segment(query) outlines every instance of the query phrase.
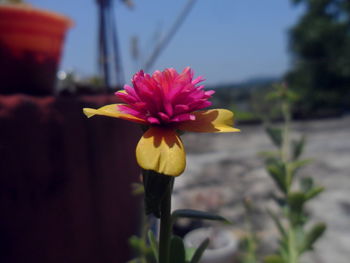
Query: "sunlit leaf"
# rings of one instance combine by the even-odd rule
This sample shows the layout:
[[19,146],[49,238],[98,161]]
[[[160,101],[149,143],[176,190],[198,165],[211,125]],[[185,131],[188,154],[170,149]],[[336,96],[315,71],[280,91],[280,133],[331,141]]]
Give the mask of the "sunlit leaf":
[[140,195],[144,194],[145,190],[144,192],[144,186],[140,183],[133,183],[132,186],[132,194],[135,195]]
[[190,262],[191,263],[198,263],[202,256],[205,250],[208,246],[210,242],[209,239],[210,238],[208,238],[204,240],[196,250]]
[[186,262],[190,262],[194,255],[196,251],[196,248],[190,247],[185,247],[185,251],[186,255],[185,254],[186,260]]
[[154,233],[150,230],[148,232],[148,240],[149,240],[153,255],[157,262],[159,261],[158,256],[159,252],[158,252],[159,250],[158,243],[155,236],[154,237]]

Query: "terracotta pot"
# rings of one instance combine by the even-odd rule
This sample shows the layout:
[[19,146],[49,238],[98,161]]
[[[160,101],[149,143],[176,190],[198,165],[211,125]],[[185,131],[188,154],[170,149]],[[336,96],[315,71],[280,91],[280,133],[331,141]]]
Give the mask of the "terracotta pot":
[[58,65],[60,61],[61,53],[66,31],[73,25],[72,21],[66,17],[56,13],[38,9],[27,5],[0,5],[0,94],[8,94],[23,93],[33,95],[48,95],[52,94]]

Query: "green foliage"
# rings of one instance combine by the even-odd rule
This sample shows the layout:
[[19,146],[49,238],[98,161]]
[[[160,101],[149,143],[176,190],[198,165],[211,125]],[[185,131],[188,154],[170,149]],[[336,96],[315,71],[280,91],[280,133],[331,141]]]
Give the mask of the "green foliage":
[[230,224],[230,222],[225,218],[219,215],[214,214],[207,212],[195,210],[187,209],[178,209],[180,210],[175,210],[172,214],[172,220],[174,223],[176,219],[181,218],[188,218],[197,219],[208,220],[221,221]]
[[286,101],[293,102],[297,101],[299,97],[298,96],[295,92],[289,89],[285,83],[281,84],[277,83],[278,84],[274,83],[276,84],[272,85],[273,90],[266,95],[266,99],[269,101]]
[[249,199],[245,199],[244,202],[245,214],[246,236],[241,240],[240,245],[240,251],[241,251],[238,262],[243,263],[255,263],[259,262],[258,258],[257,257],[257,252],[259,241],[257,236],[253,228],[252,219],[253,204],[252,203]]
[[282,129],[274,127],[268,127],[267,126],[266,131],[271,140],[274,144],[278,148],[282,146]]
[[285,263],[285,261],[278,255],[269,255],[271,256],[267,256],[264,260],[264,263]]
[[158,261],[155,257],[151,247],[147,244],[145,240],[136,236],[133,236],[129,238],[129,244],[136,254],[140,256],[129,261],[127,262],[129,263],[157,263]]
[[278,187],[283,193],[287,193],[288,191],[289,186],[287,182],[286,181],[286,165],[282,162],[279,160],[273,159],[269,159],[266,163],[266,168],[268,172],[272,178],[275,182]]
[[148,232],[148,238],[153,255],[156,260],[157,263],[159,260],[158,256],[159,252],[159,246],[155,236],[154,237],[154,233],[150,230]]
[[[323,187],[315,186],[313,179],[311,177],[301,178],[299,184],[299,189],[295,189],[294,185],[296,176],[299,169],[311,162],[307,159],[300,159],[304,150],[306,141],[304,136],[296,140],[290,140],[290,113],[292,98],[284,94],[288,94],[287,86],[283,85],[279,90],[277,88],[273,98],[281,100],[281,107],[284,123],[283,128],[267,127],[266,131],[273,144],[278,148],[278,152],[264,153],[266,166],[266,169],[280,191],[280,195],[275,197],[276,202],[280,208],[280,213],[268,212],[275,224],[280,234],[279,248],[276,254],[269,256],[264,259],[264,263],[299,263],[299,259],[302,254],[313,248],[313,244],[320,238],[325,230],[325,226],[322,222],[312,226],[310,230],[306,230],[305,226],[309,219],[305,210],[305,206],[308,201],[314,198],[323,191]],[[279,217],[284,215],[284,220]]]
[[136,196],[141,195],[143,195],[145,191],[144,188],[144,186],[140,183],[132,183],[132,194]]
[[350,21],[350,9],[348,0],[324,0],[320,1],[308,0],[290,0],[295,3],[306,7],[306,11],[297,24],[290,30],[290,46],[294,56],[294,68],[288,73],[286,78],[292,89],[300,95],[301,99],[296,110],[298,115],[315,115],[334,114],[341,113],[346,107],[349,108],[350,96],[349,88],[350,84],[350,29],[349,25]]
[[215,90],[215,95],[212,99],[213,104],[213,108],[227,108],[231,110],[235,113],[235,121],[242,123],[253,123],[260,122],[266,116],[273,116],[273,118],[279,118],[276,115],[275,107],[272,107],[272,102],[266,102],[265,97],[266,92],[270,90],[273,83],[280,80],[276,78],[267,78],[263,79],[254,79],[237,84],[218,85],[206,88]]
[[[161,204],[165,197],[166,190],[172,189],[173,183],[173,177],[165,176],[149,171],[143,171],[144,185],[137,184],[133,184],[133,193],[137,195],[141,194],[145,194],[145,199],[146,213],[150,212],[156,215],[156,213],[161,213]],[[161,241],[158,242],[152,231],[150,230],[145,234],[141,238],[134,236],[129,239],[129,243],[136,253],[139,256],[128,263],[160,263],[161,259],[162,244]],[[170,240],[169,255],[170,263],[197,263],[205,250],[209,243],[209,240],[205,240],[197,249],[188,248],[186,249],[181,238],[173,235]],[[178,218],[190,218],[219,221],[230,224],[228,220],[221,216],[207,212],[187,209],[180,209],[174,211],[169,217],[169,229],[172,229],[172,226]],[[144,222],[143,228],[148,229],[146,222]]]
[[303,136],[298,140],[293,140],[292,143],[292,158],[293,160],[297,160],[301,155],[304,149],[305,141],[305,136]]
[[241,247],[242,247],[241,249],[245,251],[245,252],[240,261],[242,263],[254,263],[258,262],[256,255],[257,251],[257,241],[254,236],[250,235],[248,236],[242,240]]
[[270,210],[268,210],[268,212],[270,216],[273,220],[279,231],[280,234],[284,239],[287,235],[287,233],[279,218],[275,213]]
[[196,250],[193,256],[190,261],[190,263],[198,263],[202,256],[202,255],[208,246],[210,241],[209,240],[208,238],[204,240]]
[[202,242],[198,248],[185,248],[183,241],[180,237],[176,236],[172,236],[170,247],[170,262],[168,263],[198,263],[202,256],[202,255],[209,244],[209,240],[208,238],[202,241]]
[[235,116],[235,120],[240,123],[253,123],[260,122],[260,117],[256,114],[254,112],[246,111],[239,110],[234,107],[235,108],[231,110],[234,112]]
[[186,260],[185,253],[185,247],[181,238],[177,236],[172,236],[171,242],[170,245],[170,263],[185,263],[185,258]]
[[301,252],[306,252],[304,251],[312,250],[313,248],[314,243],[321,237],[326,229],[326,225],[323,223],[319,223],[315,225],[307,232],[303,241],[303,246],[302,244]]

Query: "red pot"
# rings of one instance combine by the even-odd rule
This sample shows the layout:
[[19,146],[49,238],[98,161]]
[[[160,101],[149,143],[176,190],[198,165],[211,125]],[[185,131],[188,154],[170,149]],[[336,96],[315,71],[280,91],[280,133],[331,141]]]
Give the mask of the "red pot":
[[73,25],[72,21],[66,17],[56,13],[38,9],[25,5],[0,5],[0,94],[6,94],[23,93],[33,95],[49,95],[53,93],[54,86],[57,68],[60,61],[61,53],[66,31]]

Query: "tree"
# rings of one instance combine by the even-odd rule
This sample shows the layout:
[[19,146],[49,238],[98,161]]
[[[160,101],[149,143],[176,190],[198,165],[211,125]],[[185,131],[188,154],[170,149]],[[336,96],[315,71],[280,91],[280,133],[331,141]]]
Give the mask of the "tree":
[[313,114],[317,115],[321,114],[340,113],[350,106],[350,0],[290,0],[297,5],[304,5],[306,10],[304,14],[296,25],[290,30],[290,46],[293,56],[293,69],[287,74],[286,78],[291,88],[300,94],[300,100],[297,111],[302,114]]

